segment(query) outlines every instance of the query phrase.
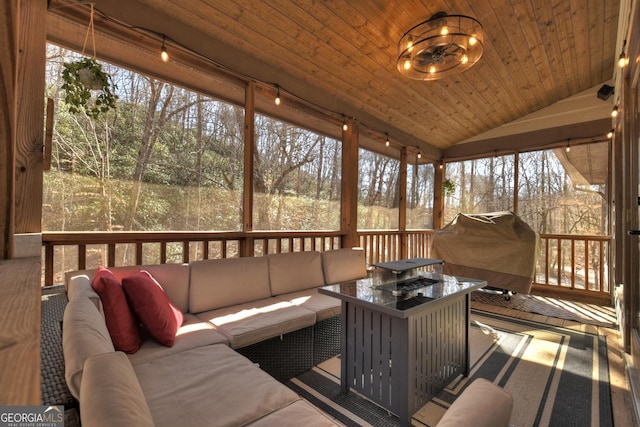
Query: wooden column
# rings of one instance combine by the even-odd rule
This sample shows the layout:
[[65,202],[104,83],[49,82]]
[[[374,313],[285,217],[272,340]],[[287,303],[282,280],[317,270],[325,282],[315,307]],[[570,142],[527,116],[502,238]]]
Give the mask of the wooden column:
[[8,259],[12,257],[14,226],[13,220],[14,214],[14,184],[15,180],[14,173],[16,113],[16,89],[18,22],[18,0],[6,0],[0,3],[0,259]]
[[[400,157],[399,192],[399,210],[398,227],[400,232],[400,259],[408,259],[408,245],[406,232],[406,220],[407,198],[407,170],[408,166],[407,155],[407,148],[403,146],[401,150]],[[417,168],[417,161],[416,166]]]
[[357,233],[357,214],[358,186],[359,134],[359,130],[357,122],[353,120],[349,120],[347,130],[342,132],[342,168],[341,191],[341,232],[343,233],[341,247],[355,247],[360,245]]
[[[254,153],[256,149],[255,138],[255,82],[251,81],[247,85],[245,95],[245,120],[244,143],[244,181],[243,185],[244,189],[243,194],[243,231],[253,231],[254,170]],[[254,251],[253,239],[247,235],[241,256],[254,256]]]
[[[37,168],[31,167],[38,154],[31,151],[42,141],[43,125],[44,77],[44,51],[39,48],[45,44],[45,28],[46,0],[3,0],[0,4],[0,202],[0,382],[0,405],[39,405],[41,400],[40,385],[40,257],[13,259],[13,241],[18,222],[21,231],[26,229],[24,224],[28,223],[30,228],[35,227],[36,217],[39,232],[42,190],[40,169],[40,185],[34,184],[34,188],[25,187],[33,184],[24,177],[38,175]],[[43,152],[39,151],[40,166]],[[38,58],[38,52],[42,52],[42,58]],[[31,63],[31,54],[35,59]],[[24,87],[31,84],[35,87]]]
[[433,229],[441,229],[444,225],[444,202],[443,185],[446,167],[443,160],[441,163],[437,163],[435,168],[434,185],[433,219]]
[[517,216],[519,213],[519,183],[519,153],[517,150],[514,154],[514,177],[513,200],[514,202],[513,207],[513,211]]
[[17,60],[17,93],[15,175],[15,233],[40,233],[42,220],[43,174],[43,167],[45,84],[44,79],[46,64],[46,0],[21,0],[19,7],[19,44]]

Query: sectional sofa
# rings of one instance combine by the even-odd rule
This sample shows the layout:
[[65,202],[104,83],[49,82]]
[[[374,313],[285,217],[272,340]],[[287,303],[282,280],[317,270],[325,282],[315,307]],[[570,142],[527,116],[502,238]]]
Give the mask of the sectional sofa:
[[71,393],[79,401],[82,424],[90,426],[112,425],[203,426],[335,425],[335,423],[266,372],[260,359],[286,370],[293,363],[299,371],[308,369],[321,358],[328,358],[339,351],[339,334],[332,332],[333,349],[327,354],[321,348],[327,334],[323,333],[323,324],[335,325],[340,311],[340,301],[317,292],[318,287],[366,276],[364,253],[358,249],[341,249],[325,252],[296,252],[253,257],[197,261],[186,264],[168,264],[110,268],[111,273],[123,283],[143,269],[159,284],[181,320],[171,346],[144,335],[136,352],[123,353],[115,347],[105,320],[103,303],[91,285],[96,270],[68,272],[65,281],[69,300],[63,320],[63,349],[65,361],[65,377]]

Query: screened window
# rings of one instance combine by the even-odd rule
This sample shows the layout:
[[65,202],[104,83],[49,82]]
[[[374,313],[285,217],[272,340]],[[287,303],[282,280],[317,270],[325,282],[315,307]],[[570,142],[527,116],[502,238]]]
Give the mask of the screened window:
[[56,120],[53,134],[51,170],[45,173],[43,199],[43,231],[184,230],[240,230],[243,181],[243,148],[244,112],[242,108],[103,62],[105,72],[112,76],[118,98],[117,109],[93,120],[82,114],[70,114],[64,100],[61,76],[64,62],[80,57],[75,53],[50,44],[47,48],[46,92],[55,102]]
[[471,214],[500,211],[512,211],[514,206],[514,156],[509,154],[504,156],[494,156],[480,159],[449,163],[446,164],[445,189],[445,217],[445,223],[450,222],[459,213],[467,213]]
[[519,215],[539,233],[589,235],[606,235],[608,224],[608,184],[609,142],[572,146],[569,152],[562,148],[519,154]]
[[406,225],[407,229],[429,229],[433,228],[433,207],[434,185],[434,177],[435,169],[433,164],[413,165],[409,164],[407,170],[407,204]]
[[339,229],[340,217],[341,144],[336,140],[290,124],[261,115],[256,115],[256,139],[257,151],[254,162],[254,211],[253,215],[254,229],[261,230],[308,230]]
[[358,187],[359,191],[358,208],[358,229],[398,229],[399,179],[400,161],[367,150],[359,149],[359,178]]

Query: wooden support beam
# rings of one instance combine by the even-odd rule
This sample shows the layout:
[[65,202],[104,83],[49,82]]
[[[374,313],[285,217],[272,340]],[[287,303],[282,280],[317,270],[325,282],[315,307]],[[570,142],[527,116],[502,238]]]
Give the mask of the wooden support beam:
[[359,246],[357,231],[358,170],[359,150],[359,130],[358,123],[354,120],[347,120],[347,130],[343,130],[342,137],[342,168],[341,191],[341,232],[343,233],[341,247],[354,247]]
[[400,235],[400,255],[401,259],[408,259],[408,248],[407,235],[402,232],[406,231],[406,221],[407,199],[407,173],[408,163],[407,148],[402,146],[400,158],[399,195],[399,210],[398,214],[399,216],[398,220]]
[[446,166],[442,160],[441,163],[437,163],[435,168],[434,185],[433,219],[433,229],[439,229],[444,226],[444,200],[443,187],[444,177],[446,170]]
[[18,0],[6,0],[0,3],[0,259],[12,258],[14,226],[14,211],[15,155],[16,91],[17,54],[18,24]]
[[46,55],[46,26],[47,0],[32,1],[22,0],[20,4],[19,43],[17,61],[17,108],[16,112],[15,191],[15,233],[41,233],[43,188],[44,102]]
[[[253,211],[254,189],[254,163],[255,153],[257,149],[255,141],[255,82],[251,81],[247,84],[245,95],[245,121],[244,144],[244,180],[243,203],[243,231],[253,231]],[[254,256],[254,250],[253,239],[249,238],[245,243],[241,251],[241,256]]]

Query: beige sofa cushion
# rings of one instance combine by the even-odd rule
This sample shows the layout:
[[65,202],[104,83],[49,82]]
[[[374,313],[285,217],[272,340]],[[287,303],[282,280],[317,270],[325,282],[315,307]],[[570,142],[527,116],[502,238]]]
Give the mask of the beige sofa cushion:
[[212,345],[153,360],[149,362],[133,366],[157,427],[170,426],[241,426],[258,419],[299,399],[298,395],[258,368],[250,361],[224,345]]
[[250,424],[251,427],[271,427],[275,426],[282,427],[319,427],[342,426],[317,409],[305,400],[299,400],[289,405],[276,411]]
[[86,426],[99,427],[121,426],[154,427],[153,419],[141,388],[134,371],[125,354],[121,352],[112,352],[90,357],[85,361],[83,379],[80,391],[81,419],[82,424]]
[[[162,287],[173,304],[177,307],[184,313],[188,311],[189,293],[189,278],[190,272],[188,264],[159,264],[155,265],[130,266],[114,267],[108,267],[116,277],[122,280],[123,277],[129,276],[142,270],[148,271],[158,282]],[[66,274],[68,288],[70,285],[70,278],[80,275],[86,275],[90,280],[97,270],[79,270],[81,271],[71,272]]]
[[94,304],[88,298],[76,298],[67,304],[63,318],[63,349],[65,365],[65,379],[71,393],[74,397],[79,398],[85,360],[93,356],[115,351],[103,318]]
[[325,285],[323,273],[321,254],[315,251],[308,251],[306,252],[296,252],[273,254],[267,256],[269,263],[269,278],[272,296],[279,295],[308,289]]
[[268,298],[261,300],[196,314],[200,319],[208,321],[229,338],[229,345],[233,348],[240,348],[291,332],[315,324],[316,316],[314,312],[275,298]]
[[344,248],[335,250],[322,252],[322,261],[324,276],[326,284],[334,284],[358,279],[366,277],[367,273],[366,268],[365,253],[362,248]]
[[330,318],[340,314],[341,312],[341,300],[330,296],[318,293],[318,288],[313,288],[307,290],[280,295],[275,298],[286,301],[294,305],[299,306],[316,313],[316,322]]
[[189,299],[189,310],[192,314],[263,299],[270,297],[267,259],[263,257],[242,257],[223,259],[195,261],[191,263],[191,287]]
[[513,399],[511,395],[498,386],[483,378],[478,378],[456,399],[438,423],[436,427],[466,427],[470,426],[479,427],[508,427],[513,406]]
[[187,350],[207,345],[220,344],[228,345],[229,340],[225,335],[214,329],[213,325],[198,318],[194,315],[187,313],[184,315],[185,321],[179,329],[176,335],[175,341],[173,347],[167,347],[148,337],[143,341],[141,347],[136,353],[127,355],[131,363],[134,365],[147,362],[156,358],[164,357]]

